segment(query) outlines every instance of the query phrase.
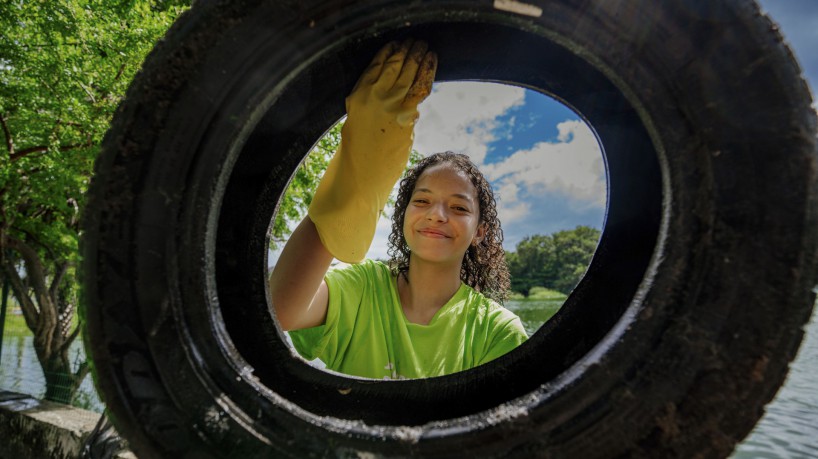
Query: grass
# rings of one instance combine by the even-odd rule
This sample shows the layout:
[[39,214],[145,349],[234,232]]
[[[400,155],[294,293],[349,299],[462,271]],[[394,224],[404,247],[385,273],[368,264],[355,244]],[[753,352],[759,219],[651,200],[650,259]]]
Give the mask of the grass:
[[520,292],[512,291],[509,295],[509,300],[535,300],[539,301],[546,300],[565,300],[568,296],[561,292],[543,287],[536,286],[530,289],[528,296],[526,296]]
[[532,287],[529,292],[527,299],[534,300],[563,300],[568,297],[561,292],[553,290],[537,286],[539,287]]
[[526,296],[520,292],[512,291],[509,295],[509,300],[564,300],[568,297],[561,292],[543,287],[536,286],[530,289],[528,296]]
[[26,325],[24,317],[20,314],[16,314],[12,312],[14,310],[10,304],[6,312],[5,322],[3,330],[3,335],[16,337],[23,336],[29,336],[33,334]]

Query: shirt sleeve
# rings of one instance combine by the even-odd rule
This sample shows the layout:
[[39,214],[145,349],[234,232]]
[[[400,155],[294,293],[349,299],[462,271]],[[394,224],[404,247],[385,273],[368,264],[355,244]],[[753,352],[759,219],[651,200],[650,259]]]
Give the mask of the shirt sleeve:
[[520,319],[513,312],[501,307],[500,312],[496,317],[495,324],[492,328],[486,353],[477,365],[481,365],[497,358],[509,352],[517,347],[528,339],[528,337]]
[[310,328],[297,330],[292,330],[288,332],[294,348],[303,357],[308,360],[312,360],[319,358],[325,344],[324,335],[325,325]]

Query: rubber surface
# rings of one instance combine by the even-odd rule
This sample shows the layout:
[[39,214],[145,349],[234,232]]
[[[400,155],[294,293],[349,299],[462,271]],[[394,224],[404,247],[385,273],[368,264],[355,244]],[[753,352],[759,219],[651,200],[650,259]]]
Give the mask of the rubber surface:
[[[116,115],[96,167],[84,220],[83,257],[85,339],[94,362],[94,376],[116,426],[140,457],[386,457],[724,457],[749,432],[784,379],[812,308],[818,272],[818,216],[816,116],[797,64],[772,23],[749,1],[475,1],[200,1],[177,22],[147,60]],[[265,293],[266,236],[277,202],[295,168],[321,134],[343,115],[343,99],[375,50],[390,38],[424,38],[440,56],[439,80],[474,79],[512,83],[545,92],[573,107],[593,127],[603,148],[608,171],[609,203],[602,238],[589,270],[560,312],[519,349],[487,365],[446,377],[404,381],[367,381],[315,370],[293,355],[275,325]]]

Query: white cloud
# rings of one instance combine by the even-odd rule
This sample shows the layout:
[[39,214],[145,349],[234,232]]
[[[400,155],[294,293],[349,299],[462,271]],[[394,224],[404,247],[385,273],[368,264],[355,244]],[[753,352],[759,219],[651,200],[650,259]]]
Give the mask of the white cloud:
[[524,218],[530,211],[531,206],[529,202],[520,200],[521,189],[518,184],[512,181],[501,181],[498,186],[495,186],[495,197],[497,201],[498,209],[498,216],[505,226],[514,221]]
[[[520,211],[520,202],[530,203],[533,198],[549,193],[560,194],[571,200],[572,204],[582,207],[591,207],[604,208],[606,203],[606,183],[603,159],[596,138],[586,124],[581,121],[572,120],[559,123],[557,142],[539,142],[530,149],[517,151],[500,162],[481,166],[481,168],[498,190],[501,220],[505,223],[525,217]],[[522,200],[522,194],[528,194],[528,199]]]
[[433,93],[419,107],[420,117],[415,129],[415,139],[414,148],[425,156],[442,151],[452,151],[468,154],[477,165],[482,164],[487,152],[487,144],[496,139],[492,132],[497,126],[496,118],[514,107],[524,104],[525,89],[506,85],[476,82],[436,82]]

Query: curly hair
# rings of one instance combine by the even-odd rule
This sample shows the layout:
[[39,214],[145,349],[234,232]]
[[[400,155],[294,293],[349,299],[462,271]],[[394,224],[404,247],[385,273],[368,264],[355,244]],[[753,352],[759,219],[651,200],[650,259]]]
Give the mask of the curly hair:
[[403,230],[406,210],[418,179],[427,168],[440,164],[448,164],[467,175],[478,192],[480,224],[485,225],[485,236],[479,244],[469,246],[462,261],[460,277],[463,282],[492,300],[502,302],[507,298],[510,285],[510,276],[502,246],[503,234],[500,222],[497,215],[496,203],[491,186],[483,175],[466,155],[448,152],[434,154],[423,159],[413,168],[407,171],[400,184],[392,219],[392,230],[388,240],[389,265],[393,275],[403,275],[408,280],[407,274],[409,267],[410,249],[406,241]]

